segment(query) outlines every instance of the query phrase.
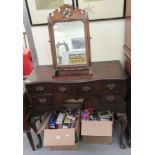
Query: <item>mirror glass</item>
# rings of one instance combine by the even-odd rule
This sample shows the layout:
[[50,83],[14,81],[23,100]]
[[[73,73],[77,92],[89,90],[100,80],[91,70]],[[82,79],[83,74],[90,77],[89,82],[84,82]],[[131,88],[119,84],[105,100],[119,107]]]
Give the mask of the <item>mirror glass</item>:
[[87,64],[86,59],[86,55],[85,40],[84,25],[82,21],[72,21],[74,22],[69,22],[55,23],[54,26],[54,33],[56,52],[57,60],[57,64],[60,65],[70,65],[83,64]]

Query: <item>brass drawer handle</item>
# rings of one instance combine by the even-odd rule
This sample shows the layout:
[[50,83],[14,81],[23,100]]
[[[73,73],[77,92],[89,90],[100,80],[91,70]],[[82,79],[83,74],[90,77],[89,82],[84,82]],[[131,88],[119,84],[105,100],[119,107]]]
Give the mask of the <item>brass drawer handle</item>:
[[44,91],[44,87],[42,86],[37,86],[35,90],[38,91]]
[[58,88],[60,92],[65,92],[66,90],[66,88],[64,87],[60,87]]
[[116,88],[116,84],[114,83],[109,83],[108,85],[107,83],[107,88],[111,89],[112,90]]
[[112,96],[107,96],[106,99],[107,100],[110,102],[114,101],[115,97],[111,95]]
[[47,99],[45,98],[40,98],[39,101],[40,103],[45,104],[47,101]]
[[91,90],[92,89],[88,86],[86,86],[81,89],[86,92]]

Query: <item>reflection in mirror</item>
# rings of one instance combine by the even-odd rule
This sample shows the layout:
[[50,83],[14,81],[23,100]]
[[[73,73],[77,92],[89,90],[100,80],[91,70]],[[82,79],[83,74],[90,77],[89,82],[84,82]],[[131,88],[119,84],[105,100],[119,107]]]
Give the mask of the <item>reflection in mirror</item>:
[[87,64],[86,59],[85,39],[84,29],[84,25],[82,21],[73,21],[75,22],[71,22],[55,23],[54,26],[55,46],[56,47],[57,63],[59,65],[70,65],[83,64]]

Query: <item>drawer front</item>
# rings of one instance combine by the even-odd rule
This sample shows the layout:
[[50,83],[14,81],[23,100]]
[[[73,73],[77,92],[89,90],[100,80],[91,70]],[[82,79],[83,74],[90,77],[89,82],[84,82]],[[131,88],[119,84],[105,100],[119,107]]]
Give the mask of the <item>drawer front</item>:
[[122,91],[124,88],[123,81],[115,81],[111,80],[113,81],[107,80],[109,81],[98,81],[83,83],[78,86],[77,85],[76,92],[79,93],[89,93],[100,92],[104,91],[111,92],[122,92]]
[[110,93],[104,94],[105,93],[99,95],[101,103],[102,104],[122,104],[123,102],[123,98],[122,94],[117,93],[119,94],[115,93]]
[[114,90],[120,91],[123,87],[123,83],[120,81],[97,81],[95,85],[95,90],[98,91],[116,91]]
[[37,94],[48,93],[72,93],[73,89],[73,86],[68,84],[64,84],[60,83],[61,84],[55,83],[41,83],[39,84],[35,84],[27,85],[26,88],[28,92],[28,93],[32,94],[36,94],[37,92]]
[[76,87],[76,92],[81,94],[86,93],[93,93],[95,89],[95,83],[91,83],[87,82],[88,83],[83,83]]
[[73,86],[68,84],[69,85],[65,84],[54,84],[50,87],[54,88],[51,90],[55,93],[73,93]]
[[47,95],[36,95],[31,97],[32,101],[32,106],[48,106],[53,105],[53,95],[49,95],[45,94]]
[[36,93],[44,93],[48,92],[47,89],[47,84],[37,83],[39,84],[34,84],[26,85],[26,88],[29,94]]

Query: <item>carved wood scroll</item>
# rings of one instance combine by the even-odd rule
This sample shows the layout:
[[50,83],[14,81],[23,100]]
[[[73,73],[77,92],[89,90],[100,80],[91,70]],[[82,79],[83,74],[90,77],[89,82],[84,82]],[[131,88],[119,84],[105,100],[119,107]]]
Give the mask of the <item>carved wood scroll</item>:
[[53,13],[50,13],[49,18],[50,23],[52,24],[52,22],[67,21],[72,20],[76,20],[76,22],[79,18],[80,22],[82,20],[88,20],[88,15],[87,17],[86,11],[78,8],[75,8],[73,11],[73,6],[69,5],[70,4],[66,4],[62,6],[61,5],[60,9],[56,9]]

